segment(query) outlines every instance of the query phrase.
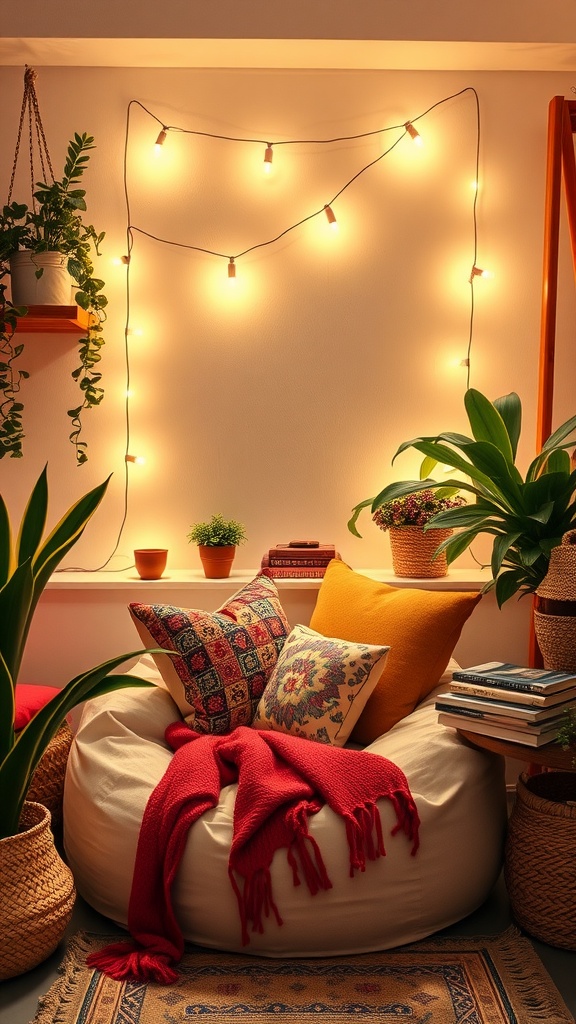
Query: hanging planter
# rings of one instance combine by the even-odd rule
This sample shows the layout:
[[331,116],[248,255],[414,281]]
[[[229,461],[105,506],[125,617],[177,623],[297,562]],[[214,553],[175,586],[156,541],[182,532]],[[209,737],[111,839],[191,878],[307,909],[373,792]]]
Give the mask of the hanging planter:
[[26,250],[20,250],[9,257],[11,283],[12,301],[16,306],[53,305],[63,306],[73,304],[73,282],[68,270],[66,257],[57,251],[36,253]]
[[[83,412],[100,404],[104,395],[98,365],[103,344],[102,330],[107,299],[103,292],[104,282],[95,276],[91,252],[97,254],[105,233],[98,234],[92,224],[84,224],[81,214],[86,211],[85,190],[78,187],[89,160],[88,151],[94,148],[93,136],[75,134],[69,143],[62,179],[55,179],[42,125],[34,83],[36,75],[33,69],[26,68],[24,94],[11,182],[13,183],[21,144],[24,115],[28,106],[30,130],[29,148],[31,181],[35,183],[29,205],[12,201],[12,183],[6,205],[0,210],[0,456],[21,457],[24,434],[22,420],[21,383],[30,375],[17,367],[25,345],[15,341],[15,334],[30,305],[78,306],[89,314],[87,327],[79,342],[78,365],[71,373],[80,390],[81,403],[67,412],[71,422],[70,440],[75,448],[77,465],[87,461],[86,442],[81,438]],[[33,155],[35,143],[40,149],[40,165],[48,181],[36,181]],[[8,300],[6,279],[11,281],[12,299]]]
[[20,831],[16,834],[0,840],[0,877],[2,881],[2,897],[0,909],[0,928],[2,935],[0,946],[0,981],[23,974],[45,960],[55,949],[62,939],[72,915],[76,895],[72,873],[57,853],[50,825],[50,812],[38,802],[25,802],[20,821]]

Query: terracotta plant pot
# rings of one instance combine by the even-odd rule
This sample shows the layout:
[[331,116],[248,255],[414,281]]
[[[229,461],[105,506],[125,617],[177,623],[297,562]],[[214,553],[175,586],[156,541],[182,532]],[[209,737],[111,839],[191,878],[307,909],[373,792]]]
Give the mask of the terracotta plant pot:
[[25,803],[20,822],[20,831],[15,835],[0,840],[0,874],[2,895],[0,902],[0,981],[25,973],[46,959],[56,948],[63,937],[72,914],[76,895],[72,873],[57,853],[50,825],[50,813],[43,805],[31,801]]
[[393,568],[396,575],[404,577],[435,578],[446,576],[448,572],[446,556],[444,552],[433,559],[434,552],[442,541],[452,535],[452,529],[433,529],[426,531],[420,526],[403,526],[389,528]]
[[155,580],[161,578],[166,567],[168,551],[167,549],[134,549],[134,557],[136,569],[141,579],[146,580]]
[[229,577],[234,559],[236,547],[234,545],[214,546],[210,546],[198,545],[198,549],[206,578],[225,578]]

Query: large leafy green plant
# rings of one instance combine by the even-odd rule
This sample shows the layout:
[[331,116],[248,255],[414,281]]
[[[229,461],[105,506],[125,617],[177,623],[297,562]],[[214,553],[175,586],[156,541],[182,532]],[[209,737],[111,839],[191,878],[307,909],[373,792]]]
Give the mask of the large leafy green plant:
[[[32,207],[14,201],[0,210],[0,279],[9,275],[9,259],[16,251],[25,250],[36,254],[52,251],[65,255],[68,272],[76,286],[75,299],[77,304],[90,314],[89,326],[79,344],[79,364],[71,374],[81,390],[82,403],[68,412],[72,426],[70,439],[75,447],[77,464],[87,462],[86,443],[81,438],[83,412],[100,404],[104,395],[98,366],[104,341],[102,331],[107,299],[103,292],[104,282],[95,275],[92,254],[100,255],[99,248],[105,232],[98,233],[92,224],[85,224],[81,214],[86,211],[85,189],[78,187],[89,160],[88,152],[94,148],[94,137],[76,133],[69,143],[62,179],[49,183],[37,181]],[[23,344],[12,345],[12,331],[15,326],[15,317],[26,311],[5,302],[5,284],[0,290],[0,305],[9,311],[12,322],[0,324],[0,456],[21,457],[23,435],[21,419],[22,405],[18,397],[19,382],[28,373],[16,371],[13,364],[23,350]],[[39,266],[36,277],[43,275],[43,269]]]
[[16,737],[14,729],[15,688],[33,615],[42,592],[52,572],[81,535],[104,495],[110,478],[77,501],[43,540],[48,504],[47,471],[45,467],[34,487],[22,518],[18,535],[14,543],[6,504],[0,495],[0,808],[0,839],[17,833],[21,811],[33,773],[43,753],[69,711],[82,701],[121,687],[148,685],[142,680],[129,675],[111,674],[123,662],[144,652],[138,651],[120,655],[76,676],[38,712]]
[[[356,505],[347,526],[354,535],[360,536],[356,523],[361,510],[369,506],[373,512],[394,498],[424,489],[443,491],[450,487],[471,494],[473,501],[465,506],[437,513],[424,528],[449,527],[459,531],[439,545],[438,551],[445,550],[449,564],[465,551],[478,535],[486,533],[494,537],[491,558],[492,578],[483,590],[494,588],[499,607],[513,595],[534,592],[547,572],[551,550],[560,543],[564,533],[576,525],[576,474],[567,451],[576,442],[576,416],[571,417],[549,436],[523,477],[515,463],[521,430],[522,408],[518,394],[512,393],[491,401],[476,389],[467,389],[464,400],[472,436],[449,432],[414,438],[401,444],[392,461],[409,447],[424,455],[420,480],[397,481],[385,487],[379,494]],[[437,464],[449,467],[470,480],[450,479],[439,482],[428,476]]]

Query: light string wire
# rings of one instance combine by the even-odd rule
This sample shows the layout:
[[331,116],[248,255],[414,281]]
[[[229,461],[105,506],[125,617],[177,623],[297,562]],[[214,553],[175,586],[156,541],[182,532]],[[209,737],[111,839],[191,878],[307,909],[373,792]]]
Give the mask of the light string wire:
[[[440,106],[469,92],[474,96],[476,113],[475,175],[473,209],[473,262],[470,277],[470,310],[466,361],[466,389],[470,387],[471,362],[475,309],[474,293],[478,240],[477,205],[479,186],[479,168],[481,133],[479,97],[475,87],[468,86],[437,101],[415,117],[403,123],[361,133],[324,139],[294,139],[271,142],[267,139],[228,136],[165,124],[161,119],[137,99],[130,100],[127,107],[123,165],[123,180],[126,215],[126,311],[124,333],[124,351],[126,388],[124,412],[125,428],[124,490],[123,513],[114,548],[103,564],[96,569],[79,571],[103,571],[118,549],[128,515],[129,501],[129,467],[127,457],[130,451],[131,426],[130,421],[130,385],[131,375],[129,343],[131,308],[130,273],[135,233],[165,244],[233,261],[256,250],[273,244],[293,230],[322,213],[351,185],[368,170],[391,152],[408,133],[405,125],[415,123]],[[128,157],[131,111],[136,105],[159,124],[163,131],[170,131],[229,142],[276,146],[301,144],[326,145],[372,137],[386,132],[403,130],[401,135],[384,151],[357,171],[321,209],[305,216],[269,240],[257,243],[232,256],[202,247],[163,238],[147,231],[132,223],[128,173]]]

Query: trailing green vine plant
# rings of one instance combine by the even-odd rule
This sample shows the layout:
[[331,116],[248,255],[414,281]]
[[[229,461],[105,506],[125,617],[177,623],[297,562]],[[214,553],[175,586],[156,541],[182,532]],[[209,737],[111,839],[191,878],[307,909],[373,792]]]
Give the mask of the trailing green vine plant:
[[[19,250],[26,250],[35,254],[52,251],[65,255],[69,274],[77,288],[74,301],[89,315],[89,324],[79,346],[79,365],[71,372],[81,391],[82,403],[68,411],[72,427],[69,438],[75,449],[78,466],[87,461],[87,444],[81,437],[84,411],[99,405],[104,397],[99,366],[104,339],[102,335],[107,299],[103,292],[104,281],[95,276],[91,250],[98,254],[105,232],[98,233],[92,224],[85,225],[80,214],[87,209],[84,189],[75,187],[80,182],[89,159],[88,151],[95,148],[93,136],[76,133],[69,143],[62,179],[49,183],[37,181],[31,207],[11,201],[0,212],[0,392],[0,456],[21,457],[24,436],[21,417],[23,407],[18,397],[21,382],[29,373],[15,369],[14,362],[22,353],[24,346],[12,342],[18,319],[26,310],[14,306],[4,298],[6,287],[2,279],[10,275],[10,256]],[[38,278],[44,273],[43,268],[38,268],[35,273]]]

